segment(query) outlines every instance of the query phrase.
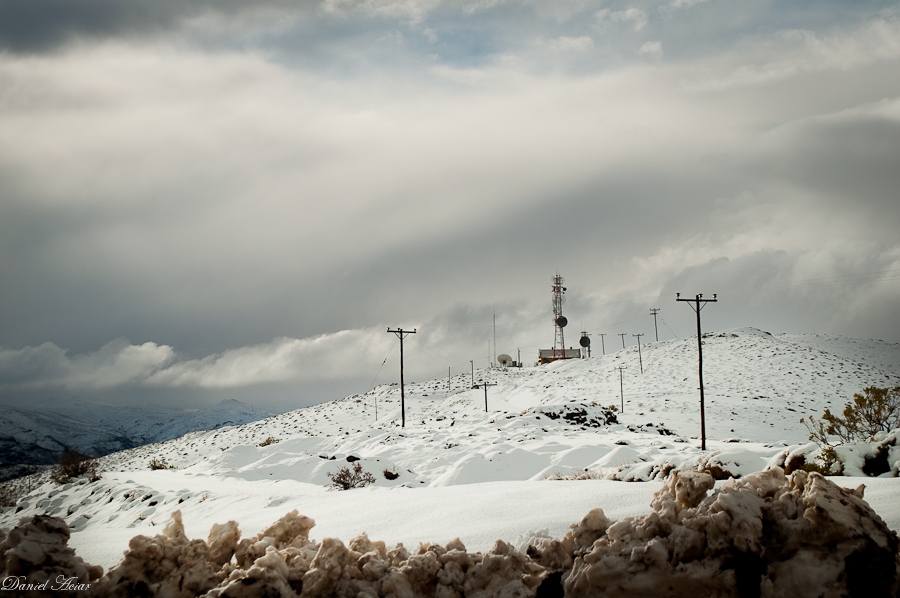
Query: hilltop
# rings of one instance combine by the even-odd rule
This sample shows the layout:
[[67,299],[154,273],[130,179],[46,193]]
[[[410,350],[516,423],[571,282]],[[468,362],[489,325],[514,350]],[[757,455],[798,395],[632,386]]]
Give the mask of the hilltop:
[[[211,523],[237,519],[244,530],[260,530],[293,507],[323,523],[325,534],[382,531],[382,538],[407,540],[429,529],[448,530],[449,521],[477,547],[512,531],[524,538],[559,532],[599,501],[610,516],[643,513],[653,492],[671,468],[702,467],[720,477],[740,477],[783,461],[788,451],[811,451],[801,417],[840,407],[865,386],[900,386],[900,345],[817,335],[770,334],[750,327],[707,334],[703,338],[708,452],[700,451],[696,337],[645,344],[641,349],[642,373],[636,346],[588,359],[563,361],[537,367],[478,370],[474,382],[491,381],[486,412],[483,389],[473,389],[471,375],[406,384],[406,428],[400,427],[400,389],[391,383],[366,392],[241,425],[189,433],[176,439],[116,452],[99,460],[105,478],[95,483],[39,488],[20,504],[19,512],[0,514],[0,526],[7,527],[21,516],[42,513],[64,516],[74,530],[72,544],[96,562],[111,564],[130,536],[164,524],[175,507],[183,511],[188,532],[204,536]],[[328,492],[329,474],[356,461],[377,478],[372,488],[339,493]],[[870,501],[896,530],[900,516],[888,507],[897,479],[870,480]],[[640,481],[645,484],[619,484],[602,480],[542,481],[600,477]],[[150,459],[164,460],[174,469],[149,471]],[[619,366],[623,366],[624,411],[620,397]]]

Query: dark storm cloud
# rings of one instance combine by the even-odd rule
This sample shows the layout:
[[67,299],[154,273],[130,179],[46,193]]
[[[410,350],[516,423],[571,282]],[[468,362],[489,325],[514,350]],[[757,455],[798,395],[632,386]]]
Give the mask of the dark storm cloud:
[[[206,2],[183,2],[164,0],[135,0],[127,2],[119,2],[112,0],[42,0],[38,2],[26,0],[1,0],[0,5],[0,48],[20,52],[36,52],[52,50],[79,38],[100,38],[123,37],[156,33],[173,27],[186,17],[195,16],[208,9],[212,3]],[[228,2],[222,2],[224,8]]]
[[897,341],[896,279],[884,274],[845,280],[851,273],[900,271],[896,201],[900,81],[900,18],[882,5],[732,4],[721,2],[332,2],[283,5],[136,3],[90,19],[104,4],[77,3],[38,15],[30,4],[0,4],[32,33],[1,32],[7,52],[0,53],[0,311],[0,400],[79,393],[127,400],[270,397],[267,409],[363,391],[387,356],[384,372],[397,370],[386,326],[419,327],[407,367],[414,377],[432,377],[486,363],[496,312],[499,349],[530,359],[551,342],[548,278],[557,270],[567,278],[570,321],[594,333],[653,332],[648,307],[662,307],[661,337],[692,334],[692,312],[674,302],[674,293],[719,293],[722,301],[709,311],[709,326],[871,335]]

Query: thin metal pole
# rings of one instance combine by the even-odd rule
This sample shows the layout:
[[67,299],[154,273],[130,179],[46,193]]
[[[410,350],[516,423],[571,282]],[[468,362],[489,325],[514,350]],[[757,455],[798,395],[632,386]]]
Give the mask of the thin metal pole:
[[417,333],[415,328],[413,331],[403,330],[401,327],[396,330],[392,330],[388,328],[387,332],[396,334],[400,340],[400,374],[401,396],[401,427],[405,427],[405,393],[404,370],[404,359],[403,340],[405,335]]
[[655,336],[657,343],[659,340],[658,336],[657,319],[657,315],[660,310],[659,308],[650,308],[650,310],[654,318],[654,322]]
[[620,389],[621,413],[624,413],[624,403],[623,380],[623,370],[626,369],[624,366],[619,366],[618,368],[620,376]]
[[696,295],[696,307],[698,346],[699,377],[700,393],[701,423],[701,450],[706,450],[705,412],[705,399],[704,394],[703,371],[702,342],[701,321],[700,312],[701,308],[700,303],[700,295]]
[[[698,360],[700,395],[701,436],[701,450],[706,450],[705,413],[705,400],[703,378],[702,339],[701,323],[700,312],[703,306],[710,302],[717,302],[717,295],[713,293],[713,299],[703,299],[703,294],[697,294],[694,299],[680,299],[680,293],[676,293],[676,301],[688,302],[688,305],[695,311],[697,318]],[[695,304],[691,306],[691,301]]]
[[472,360],[470,360],[472,375],[471,379],[472,381],[472,388],[475,388],[474,377],[474,361]]
[[401,383],[401,406],[402,426],[400,427],[405,427],[405,396],[404,373],[403,335],[401,333],[400,338],[400,358],[401,369],[400,373]]
[[643,373],[642,366],[642,357],[641,352],[640,337],[643,336],[643,332],[638,334],[633,334],[633,336],[637,338],[639,354],[640,372]]
[[602,354],[605,355],[605,345],[604,338],[606,333],[600,333],[601,338],[601,342]]

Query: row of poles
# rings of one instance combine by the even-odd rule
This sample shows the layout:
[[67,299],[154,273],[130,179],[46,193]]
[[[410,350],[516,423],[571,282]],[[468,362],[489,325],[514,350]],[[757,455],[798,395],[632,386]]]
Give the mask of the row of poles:
[[[702,294],[698,294],[692,299],[680,297],[680,293],[676,293],[676,302],[687,302],[696,315],[698,347],[698,364],[700,399],[701,441],[701,450],[706,450],[705,411],[705,403],[703,377],[702,336],[700,312],[707,304],[717,302],[717,297],[715,293],[712,299],[704,299]],[[401,397],[401,427],[405,427],[405,394],[403,341],[406,336],[417,333],[417,329],[405,330],[401,328],[393,329],[388,328],[386,332],[396,334],[400,342],[400,375]],[[485,413],[488,411],[488,388],[498,384],[485,381],[479,385],[474,384],[474,363],[472,363],[473,388],[484,388]],[[621,409],[624,413],[624,400],[623,371],[628,368],[624,366],[618,366],[620,381],[620,393]],[[644,333],[631,335],[637,338],[638,346],[640,370],[643,374],[640,338]],[[658,342],[658,329],[656,329],[656,317],[660,308],[651,308],[651,312],[654,317],[654,326]],[[625,348],[624,338],[627,333],[618,333],[622,338],[623,348]],[[600,335],[602,344],[605,333]],[[605,345],[603,351],[605,355]]]

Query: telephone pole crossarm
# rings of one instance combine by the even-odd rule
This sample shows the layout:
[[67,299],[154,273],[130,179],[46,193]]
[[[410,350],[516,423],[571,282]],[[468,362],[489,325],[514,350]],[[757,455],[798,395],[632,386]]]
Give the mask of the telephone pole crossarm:
[[676,293],[676,301],[681,302],[687,302],[690,307],[695,311],[697,320],[698,358],[700,401],[701,429],[701,450],[706,450],[705,409],[703,374],[702,341],[702,337],[700,311],[708,303],[717,302],[717,295],[713,293],[713,299],[703,299],[703,294],[697,294],[694,299],[681,298],[680,293]]
[[404,373],[404,362],[403,339],[410,334],[416,334],[416,328],[411,331],[398,328],[395,331],[388,328],[386,332],[396,334],[400,340],[400,374],[401,396],[401,427],[405,427],[405,396]]

